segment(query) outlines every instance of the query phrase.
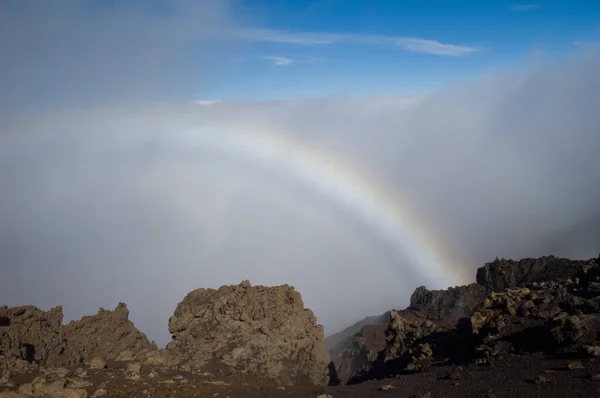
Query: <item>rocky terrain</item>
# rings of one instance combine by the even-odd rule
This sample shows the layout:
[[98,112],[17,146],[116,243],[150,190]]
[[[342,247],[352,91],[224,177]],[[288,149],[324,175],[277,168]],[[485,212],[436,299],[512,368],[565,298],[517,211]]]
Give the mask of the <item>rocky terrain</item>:
[[304,307],[300,294],[288,285],[274,287],[252,286],[246,280],[239,285],[191,291],[177,307],[168,324],[173,341],[160,350],[128,320],[128,309],[122,302],[114,311],[101,310],[96,314],[62,326],[62,309],[57,307],[45,312],[33,307],[0,308],[0,397],[260,397],[360,397],[373,396],[424,397],[513,397],[531,396],[600,397],[600,259],[576,261],[551,257],[516,261],[497,259],[476,271],[476,283],[437,291],[419,287],[412,294],[409,307],[366,319],[329,339],[330,353],[326,350],[324,332],[312,312]]

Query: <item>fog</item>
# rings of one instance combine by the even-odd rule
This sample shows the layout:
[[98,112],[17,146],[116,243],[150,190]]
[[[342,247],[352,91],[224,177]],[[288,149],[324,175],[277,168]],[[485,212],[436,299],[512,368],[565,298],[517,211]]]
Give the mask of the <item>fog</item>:
[[[167,320],[186,293],[198,287],[216,287],[249,279],[254,284],[293,284],[331,334],[361,318],[406,305],[412,291],[421,283],[437,289],[474,280],[475,269],[497,256],[517,258],[550,254],[581,258],[597,256],[600,245],[600,209],[598,203],[600,117],[597,104],[600,99],[600,57],[593,51],[572,54],[557,61],[496,71],[419,96],[336,97],[288,101],[256,102],[223,102],[206,105],[179,104],[165,88],[171,86],[161,70],[143,69],[144,73],[134,73],[154,51],[148,48],[123,60],[107,63],[118,79],[103,83],[85,62],[79,66],[84,74],[16,68],[29,57],[3,41],[2,68],[14,68],[10,83],[5,76],[1,82],[12,88],[0,95],[4,120],[0,125],[0,264],[0,305],[32,304],[44,309],[63,304],[67,320],[127,302],[135,325],[162,345],[168,341]],[[402,200],[402,208],[435,238],[433,248],[454,277],[445,281],[421,276],[410,256],[404,256],[360,209],[344,204],[345,190],[319,189],[311,178],[301,178],[285,159],[299,146],[319,155],[316,164],[344,165],[344,174],[360,175]],[[64,92],[42,89],[44,96],[56,95],[56,102],[34,95],[33,77],[50,85],[56,76],[63,76]],[[210,29],[170,38],[179,44],[202,38],[211,49],[215,30]],[[221,29],[230,29],[225,6],[203,15]],[[273,147],[279,158],[261,155],[266,143],[280,140],[293,144]],[[141,19],[134,22],[150,31],[158,22]],[[99,39],[105,46],[116,41],[110,34]],[[244,139],[251,148],[231,144]],[[35,40],[25,32],[22,40]],[[415,230],[406,226],[407,238]],[[62,49],[73,57],[72,48]]]

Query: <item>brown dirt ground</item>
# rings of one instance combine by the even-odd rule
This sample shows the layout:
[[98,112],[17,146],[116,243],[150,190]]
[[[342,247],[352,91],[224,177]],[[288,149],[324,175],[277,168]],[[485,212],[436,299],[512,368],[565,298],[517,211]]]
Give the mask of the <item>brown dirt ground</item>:
[[[175,397],[187,398],[194,397],[248,397],[316,397],[321,394],[329,394],[334,397],[421,397],[423,393],[429,392],[431,398],[446,397],[488,397],[600,397],[600,359],[594,360],[548,357],[541,355],[510,355],[491,366],[481,366],[469,365],[460,367],[437,364],[420,373],[398,376],[392,379],[378,380],[355,385],[328,387],[315,387],[307,385],[291,386],[281,386],[249,377],[243,378],[221,378],[176,372],[164,372],[144,365],[140,380],[130,380],[125,377],[123,363],[109,363],[109,368],[104,370],[87,369],[88,379],[95,385],[87,390],[91,396],[100,384],[108,391],[107,397],[117,398],[148,397],[164,398]],[[13,377],[13,381],[18,384],[33,380],[36,375],[29,374]],[[569,370],[568,363],[580,360],[584,368]],[[394,387],[386,390],[380,388],[387,385]],[[149,376],[152,371],[156,372],[156,377]]]

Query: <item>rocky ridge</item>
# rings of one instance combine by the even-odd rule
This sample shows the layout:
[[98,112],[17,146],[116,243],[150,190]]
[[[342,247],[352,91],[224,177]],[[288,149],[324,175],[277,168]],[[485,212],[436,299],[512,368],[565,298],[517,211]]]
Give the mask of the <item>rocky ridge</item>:
[[[100,310],[97,315],[62,326],[62,308],[40,311],[34,307],[0,308],[0,363],[3,367],[0,379],[0,398],[41,396],[50,397],[144,397],[247,396],[357,397],[378,394],[407,397],[444,396],[452,397],[535,396],[589,396],[600,394],[600,279],[600,258],[580,261],[544,257],[517,261],[498,259],[477,270],[477,283],[436,291],[420,287],[414,291],[409,308],[388,311],[383,322],[364,326],[342,344],[343,351],[331,353],[336,367],[332,368],[326,351],[323,330],[310,310],[305,309],[299,293],[287,285],[274,287],[252,286],[246,280],[241,285],[191,291],[178,306],[168,325],[174,341],[160,351],[129,323],[127,307],[122,303],[113,311]],[[324,386],[337,374],[345,386]]]
[[98,356],[108,360],[115,359],[125,351],[133,356],[148,350],[157,350],[156,344],[149,341],[145,335],[138,330],[128,318],[129,312],[124,303],[119,303],[114,312],[101,308],[95,316],[87,316],[77,321],[73,321],[63,326],[63,311],[61,305],[44,312],[32,306],[10,307],[0,306],[0,368],[22,371],[32,370],[39,367],[56,366],[68,366],[86,363]]
[[594,292],[599,267],[598,260],[578,261],[548,256],[537,259],[524,259],[519,261],[496,259],[477,270],[477,283],[436,291],[429,291],[423,285],[413,292],[408,309],[391,311],[386,321],[367,326],[331,350],[332,358],[342,382],[353,383],[422,370],[435,361],[486,364],[502,353],[576,351],[583,352],[595,350],[600,329],[600,300]]
[[[129,313],[125,304],[121,302],[113,312],[100,308],[96,315],[62,325],[62,307],[56,307],[48,311],[43,311],[31,306],[10,308],[0,306],[0,368],[17,374],[36,372],[46,369],[86,365],[96,369],[104,369],[110,361],[136,361],[135,373],[139,373],[142,366],[149,366],[165,372],[180,371],[192,374],[208,374],[224,377],[241,374],[272,380],[285,386],[306,382],[316,385],[327,385],[330,381],[330,358],[325,344],[324,331],[311,310],[305,308],[299,292],[287,285],[273,287],[253,286],[247,280],[239,285],[223,286],[218,289],[198,289],[189,293],[177,307],[174,314],[169,320],[169,329],[174,340],[161,350],[128,320]],[[39,379],[27,393],[36,394],[36,384],[47,386],[45,379]],[[63,389],[68,387],[68,380],[64,381]]]

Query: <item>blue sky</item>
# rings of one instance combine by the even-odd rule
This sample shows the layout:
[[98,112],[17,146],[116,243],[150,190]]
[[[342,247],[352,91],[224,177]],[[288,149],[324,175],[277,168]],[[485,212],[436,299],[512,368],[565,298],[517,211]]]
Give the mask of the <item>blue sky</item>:
[[[256,16],[257,27],[286,33],[291,36],[278,42],[258,41],[247,43],[240,52],[239,59],[227,66],[229,84],[211,84],[208,93],[218,97],[273,98],[321,95],[336,93],[366,94],[428,91],[458,79],[464,80],[492,68],[525,62],[536,52],[551,57],[573,50],[575,41],[593,41],[599,38],[600,4],[592,1],[542,1],[533,3],[502,1],[449,1],[439,0],[403,1],[381,0],[377,1],[353,0],[281,1],[245,0],[233,12],[242,22],[250,14]],[[400,37],[434,40],[440,43],[466,47],[474,51],[449,55],[425,53],[396,45],[393,40]],[[340,38],[329,44],[299,44],[293,40],[299,37],[318,39],[339,33]],[[370,43],[369,37],[382,40],[381,44]]]
[[65,106],[85,106],[102,102],[114,105],[199,100],[256,100],[351,95],[402,94],[436,90],[447,84],[472,79],[489,70],[526,63],[540,56],[551,59],[578,49],[575,41],[589,45],[600,40],[600,3],[589,0],[540,1],[536,2],[441,0],[400,1],[384,0],[280,0],[84,1],[61,0],[54,2],[8,0],[0,3],[0,83],[4,89],[0,95],[0,110],[44,109]]

